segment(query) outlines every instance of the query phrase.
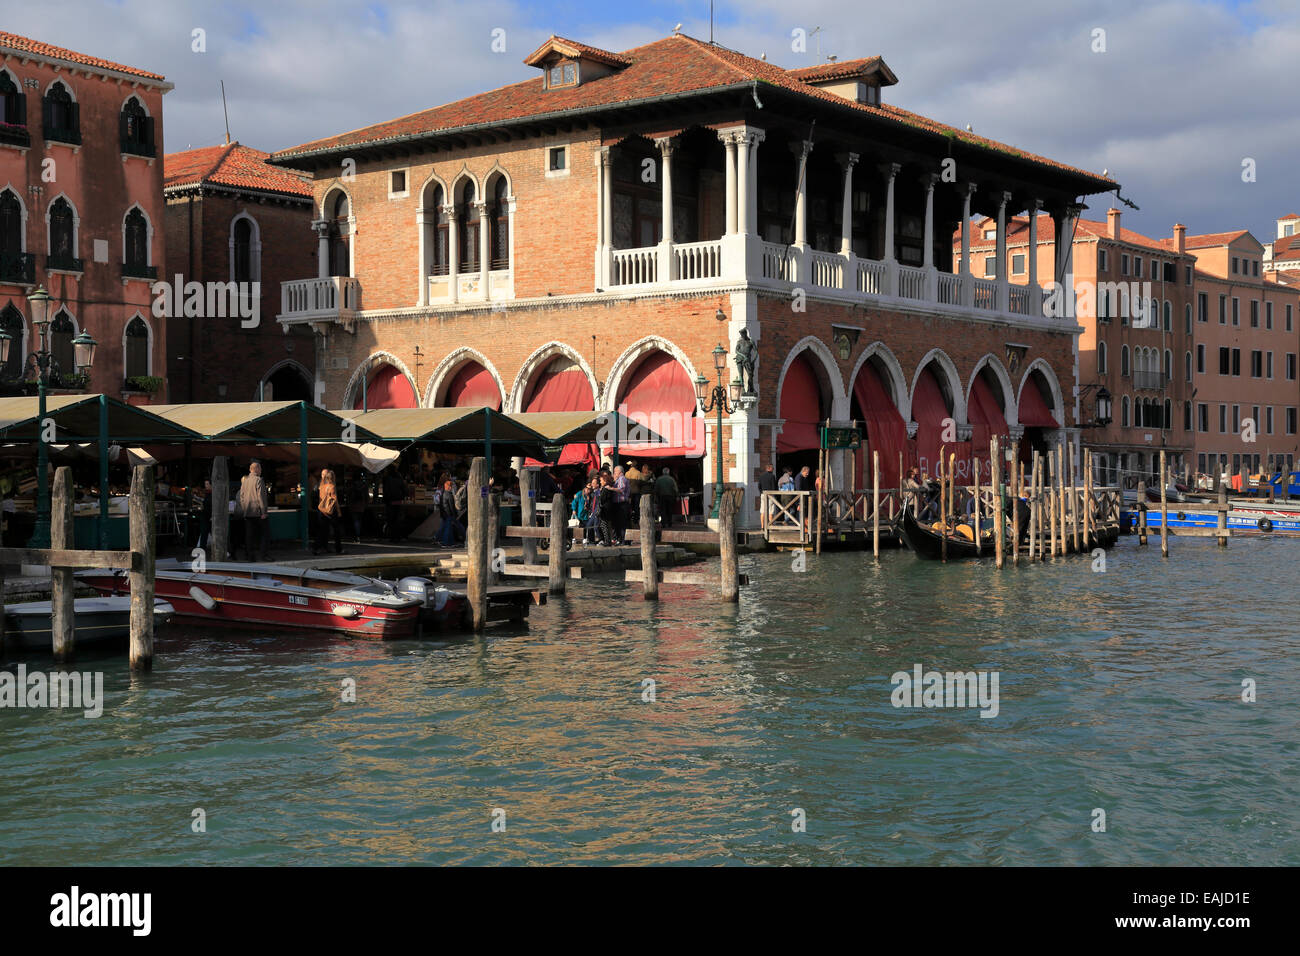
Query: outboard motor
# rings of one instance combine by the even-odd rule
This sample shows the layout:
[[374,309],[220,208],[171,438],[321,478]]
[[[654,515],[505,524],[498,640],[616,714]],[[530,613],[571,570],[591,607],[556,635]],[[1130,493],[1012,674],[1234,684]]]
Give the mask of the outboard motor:
[[428,579],[415,576],[401,578],[397,583],[396,589],[399,594],[418,600],[425,610],[441,611],[445,605],[450,592],[444,587],[438,586]]

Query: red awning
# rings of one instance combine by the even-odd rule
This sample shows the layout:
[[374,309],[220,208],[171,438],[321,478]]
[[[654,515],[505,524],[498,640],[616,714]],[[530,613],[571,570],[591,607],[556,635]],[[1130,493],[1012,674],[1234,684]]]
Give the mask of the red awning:
[[899,453],[902,452],[905,460],[910,460],[905,424],[876,368],[869,361],[860,370],[853,386],[853,394],[857,401],[858,411],[866,423],[867,442],[858,453],[858,487],[869,487],[871,483],[871,451],[880,452],[881,486],[885,488],[897,487],[899,480]]
[[990,442],[993,436],[998,436],[1001,448],[1005,449],[1009,440],[1009,431],[1004,415],[991,388],[981,373],[975,378],[968,407],[968,420],[972,427],[972,454],[979,460],[982,479],[991,475]]
[[1022,426],[1029,427],[1039,427],[1055,429],[1061,427],[1044,401],[1036,382],[1031,378],[1022,389],[1019,408],[1019,421]]
[[777,453],[786,453],[820,448],[819,424],[823,420],[820,404],[820,384],[806,358],[800,356],[793,361],[786,372],[779,400],[779,414],[785,421],[778,438]]
[[[365,407],[371,410],[382,408],[414,408],[420,406],[413,387],[403,373],[394,366],[385,364],[369,378],[366,388]],[[359,396],[354,402],[353,408],[363,408],[363,401]]]
[[[595,407],[588,379],[577,364],[563,357],[556,357],[538,375],[525,403],[524,412],[592,411]],[[599,467],[598,450],[595,445],[576,443],[564,446],[556,464],[564,465],[586,463],[591,467]],[[542,464],[535,459],[528,459],[526,465]]]
[[443,404],[449,407],[475,407],[486,406],[498,412],[501,407],[501,396],[495,380],[490,372],[476,362],[468,362],[456,372],[448,386]]
[[704,420],[696,415],[696,400],[694,387],[684,367],[672,355],[659,351],[651,354],[640,363],[630,376],[620,399],[618,411],[637,425],[643,425],[667,440],[667,444],[631,442],[619,445],[620,458],[626,455],[645,458],[680,457],[702,457],[706,449]]
[[[951,421],[951,412],[943,395],[941,387],[931,368],[927,367],[920,375],[915,388],[912,405],[912,417],[918,424],[915,443],[916,462],[923,475],[937,476],[941,453],[945,460],[949,455],[955,455],[955,471],[959,481],[969,477],[970,442],[944,441],[945,419]],[[955,423],[951,428],[955,433]]]

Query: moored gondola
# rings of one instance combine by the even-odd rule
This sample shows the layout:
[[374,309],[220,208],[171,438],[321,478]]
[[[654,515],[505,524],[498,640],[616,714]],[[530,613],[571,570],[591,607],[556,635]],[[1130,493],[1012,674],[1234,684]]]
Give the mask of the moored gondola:
[[[899,530],[904,542],[918,557],[931,560],[941,560],[943,556],[943,536],[938,532],[919,523],[912,513],[912,508],[909,506],[904,508],[900,516]],[[984,544],[982,552],[977,547],[975,542],[960,536],[947,535],[947,556],[948,560],[979,557],[993,554],[993,542],[989,538]]]

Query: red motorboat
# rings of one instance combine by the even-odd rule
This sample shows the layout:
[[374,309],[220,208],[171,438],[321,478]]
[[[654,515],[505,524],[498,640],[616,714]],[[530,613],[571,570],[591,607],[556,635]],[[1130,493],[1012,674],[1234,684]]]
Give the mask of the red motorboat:
[[[208,563],[201,573],[181,562],[163,560],[156,563],[155,595],[171,603],[177,615],[221,624],[267,626],[336,631],[361,638],[377,640],[414,637],[425,607],[433,609],[437,598],[443,598],[437,610],[439,617],[459,616],[460,608],[454,605],[458,595],[437,595],[420,588],[400,588],[395,584],[345,572],[309,570],[280,565],[227,562]],[[129,593],[129,573],[119,569],[97,569],[78,572],[76,576],[106,595]]]

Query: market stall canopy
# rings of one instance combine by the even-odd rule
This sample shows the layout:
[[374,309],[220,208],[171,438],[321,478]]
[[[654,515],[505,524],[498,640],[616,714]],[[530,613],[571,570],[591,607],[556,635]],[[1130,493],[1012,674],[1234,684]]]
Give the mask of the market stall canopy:
[[612,448],[616,438],[619,445],[650,443],[665,443],[667,439],[631,418],[614,411],[569,411],[563,412],[512,413],[509,418],[544,436],[547,444],[593,443]]
[[[111,397],[97,394],[47,396],[45,417],[54,420],[57,440],[63,443],[101,439],[137,443],[148,441],[187,441],[201,437],[182,424],[159,416],[156,412],[160,406],[140,407],[132,406]],[[38,396],[0,398],[0,440],[11,442],[38,441],[42,430]],[[106,419],[106,435],[100,436],[101,399]]]
[[[343,438],[346,421],[337,414],[300,401],[154,405],[149,408],[156,415],[190,431],[201,440],[232,442],[298,442],[303,438],[302,411],[306,412],[306,440],[336,442]],[[350,431],[347,436],[365,440],[373,440],[378,437],[357,423],[354,435]]]
[[490,439],[494,448],[507,445],[532,447],[544,444],[549,439],[518,421],[516,416],[507,416],[488,407],[437,407],[433,408],[390,408],[367,411],[345,410],[334,413],[357,423],[358,429],[363,428],[377,436],[378,440],[395,442],[478,444]]
[[[369,443],[362,444],[339,442],[308,442],[306,446],[309,467],[362,467],[374,475],[398,459],[400,452]],[[200,460],[224,457],[238,461],[256,460],[269,463],[300,464],[302,446],[297,443],[282,442],[269,444],[247,443],[242,444],[206,443],[192,445],[191,456]],[[158,461],[178,461],[185,457],[184,448],[176,445],[156,445],[141,449],[135,448],[129,449],[133,465],[138,454],[147,454]]]

